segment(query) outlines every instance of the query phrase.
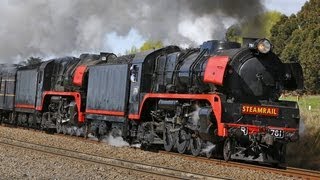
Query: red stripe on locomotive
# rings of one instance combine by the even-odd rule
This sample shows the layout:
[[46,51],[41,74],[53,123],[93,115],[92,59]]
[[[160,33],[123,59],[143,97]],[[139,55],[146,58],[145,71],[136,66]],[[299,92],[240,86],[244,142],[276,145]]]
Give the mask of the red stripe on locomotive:
[[98,114],[105,115],[120,116],[124,116],[125,114],[125,112],[119,111],[115,111],[103,110],[87,109],[85,113],[88,114]]
[[32,109],[36,108],[35,107],[34,105],[28,104],[16,104],[15,107],[18,108]]

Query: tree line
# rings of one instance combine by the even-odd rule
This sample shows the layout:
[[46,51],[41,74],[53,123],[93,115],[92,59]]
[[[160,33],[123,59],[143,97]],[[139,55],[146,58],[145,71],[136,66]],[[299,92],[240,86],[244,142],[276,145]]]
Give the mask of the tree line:
[[271,35],[270,39],[274,46],[274,52],[279,55],[282,60],[286,62],[300,62],[303,68],[305,89],[310,94],[320,93],[320,0],[308,0],[304,5],[301,10],[295,16],[294,14],[289,17],[282,15],[279,21],[274,25],[270,31]]

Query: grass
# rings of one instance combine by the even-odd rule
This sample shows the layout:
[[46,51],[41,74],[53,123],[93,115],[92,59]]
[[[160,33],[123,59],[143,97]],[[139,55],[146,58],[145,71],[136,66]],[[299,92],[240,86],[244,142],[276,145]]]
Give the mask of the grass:
[[298,102],[300,109],[301,118],[300,129],[300,140],[295,143],[290,143],[287,148],[287,161],[289,166],[291,166],[316,170],[320,170],[320,96],[318,95],[316,96],[304,96],[300,97],[298,101],[296,96],[292,96],[282,97],[282,99],[296,101]]
[[298,96],[285,96],[280,99],[292,101],[297,101],[301,110],[309,110],[309,105],[311,109],[311,111],[319,112],[320,110],[320,95],[315,95],[311,96],[303,96],[299,98],[296,97]]

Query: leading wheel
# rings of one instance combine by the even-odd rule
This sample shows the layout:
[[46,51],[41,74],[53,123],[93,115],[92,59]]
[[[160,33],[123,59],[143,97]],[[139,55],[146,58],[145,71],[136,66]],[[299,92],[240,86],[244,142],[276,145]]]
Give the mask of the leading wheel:
[[183,129],[179,131],[179,135],[177,136],[176,145],[177,143],[177,148],[178,152],[182,154],[185,153],[189,145],[190,141],[190,134],[189,134],[184,130]]
[[83,128],[82,127],[78,127],[76,131],[76,136],[78,137],[83,136]]
[[193,156],[199,156],[201,152],[203,143],[202,139],[199,137],[192,137],[190,141],[190,149]]
[[62,125],[62,133],[65,135],[69,134],[68,133],[68,129],[67,125]]
[[206,148],[205,153],[207,158],[211,158],[213,154],[214,150],[215,152],[216,145],[215,145],[212,143],[208,141],[206,144]]
[[170,129],[166,128],[165,129],[163,133],[164,149],[167,151],[171,151],[173,148],[175,143],[173,135],[169,130]]
[[89,122],[88,122],[84,124],[83,129],[83,134],[84,138],[86,138],[87,139],[89,135],[89,131],[90,127],[91,127]]
[[231,145],[232,147],[231,142],[232,141],[228,138],[227,138],[224,143],[223,152],[223,156],[225,161],[229,161],[231,156]]
[[62,127],[60,123],[58,122],[57,121],[56,127],[56,131],[58,134],[62,133]]
[[70,126],[69,132],[70,130],[69,134],[72,136],[75,136],[76,135],[77,127],[73,126],[71,128]]

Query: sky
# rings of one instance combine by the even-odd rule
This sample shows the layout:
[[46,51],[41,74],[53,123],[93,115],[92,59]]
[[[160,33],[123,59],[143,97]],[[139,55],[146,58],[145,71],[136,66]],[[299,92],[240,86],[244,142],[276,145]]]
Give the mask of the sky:
[[[46,59],[54,57],[69,56],[77,57],[82,53],[112,52],[118,55],[124,54],[134,46],[138,48],[147,40],[160,40],[166,45],[177,45],[184,48],[189,47],[197,47],[205,41],[212,39],[224,39],[226,30],[233,24],[252,20],[258,15],[266,10],[276,10],[289,16],[299,11],[306,0],[109,0],[105,1],[99,0],[69,0],[65,1],[49,0],[34,0],[30,1],[20,0],[0,0],[0,63],[18,62],[31,56]],[[254,36],[260,31],[261,23],[256,21],[256,28],[250,29],[249,36]]]
[[[131,29],[127,35],[125,36],[121,36],[116,33],[116,32],[106,35],[106,39],[108,43],[107,45],[112,48],[111,50],[117,54],[124,54],[126,50],[127,50],[131,49],[134,45],[136,47],[140,47],[146,40],[137,30]],[[275,10],[280,12],[288,16],[289,16],[294,13],[294,14],[301,10],[301,8],[307,0],[264,0],[264,4],[267,10]],[[113,44],[113,46],[109,46],[109,42]]]
[[275,10],[287,15],[288,16],[289,16],[293,13],[297,13],[299,11],[306,1],[307,0],[263,0],[265,1],[264,4],[268,11],[269,10]]

